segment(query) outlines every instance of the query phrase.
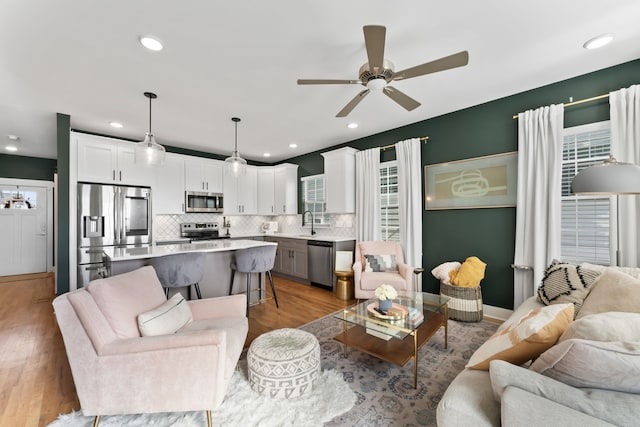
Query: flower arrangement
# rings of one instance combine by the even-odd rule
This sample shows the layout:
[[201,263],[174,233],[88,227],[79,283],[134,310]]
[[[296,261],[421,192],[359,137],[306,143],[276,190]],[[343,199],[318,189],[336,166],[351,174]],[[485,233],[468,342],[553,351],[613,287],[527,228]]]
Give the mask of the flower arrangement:
[[396,289],[391,286],[392,285],[382,284],[375,290],[375,296],[380,300],[391,300],[396,298],[397,297],[397,293]]

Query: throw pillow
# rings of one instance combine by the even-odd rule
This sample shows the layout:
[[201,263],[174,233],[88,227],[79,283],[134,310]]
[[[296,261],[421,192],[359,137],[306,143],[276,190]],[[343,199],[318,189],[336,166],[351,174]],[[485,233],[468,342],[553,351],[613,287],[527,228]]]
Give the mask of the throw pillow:
[[460,267],[459,270],[450,272],[450,280],[451,284],[462,287],[478,287],[481,281],[484,277],[484,275],[486,264],[476,257],[468,257]]
[[532,310],[508,327],[497,332],[478,348],[465,367],[472,369],[488,370],[490,361],[495,360],[504,360],[519,365],[535,358],[555,344],[560,336],[573,319],[573,304],[557,304]]
[[138,325],[142,336],[151,336],[172,334],[188,323],[192,321],[192,314],[187,302],[180,293],[176,293],[169,300],[152,310],[142,313],[138,315]]
[[640,342],[602,342],[578,339],[571,339],[556,345],[544,353],[529,368],[534,371],[572,386],[582,388],[588,387],[640,394]]
[[398,271],[395,253],[390,255],[365,255],[366,261],[365,271],[370,272],[379,272],[394,271]]
[[457,271],[461,267],[461,263],[456,261],[451,262],[446,262],[439,265],[434,268],[431,272],[434,277],[440,280],[440,282],[447,284],[451,284],[450,281],[450,277],[449,273],[452,271]]
[[640,412],[640,395],[604,390],[575,388],[521,367],[501,361],[492,361],[490,369],[490,376],[495,399],[499,402],[504,392],[507,387],[515,387],[575,410],[598,418],[618,426],[636,425]]
[[610,312],[594,314],[578,319],[571,323],[562,335],[558,341],[561,342],[574,338],[598,341],[631,341],[640,342],[640,313]]
[[640,313],[640,279],[636,279],[622,272],[612,269],[606,269],[602,274],[591,290],[588,297],[584,301],[580,312],[577,318],[581,318],[588,315],[612,311],[617,312],[623,312]]
[[546,305],[561,303],[574,303],[574,316],[577,315],[581,308],[584,300],[587,296],[591,287],[600,274],[598,271],[567,263],[557,263],[553,262],[546,270],[540,286],[537,291],[538,300]]
[[628,267],[608,266],[586,263],[579,264],[585,268],[597,271],[601,273],[608,269],[612,269],[629,275],[637,279],[640,279],[640,268]]

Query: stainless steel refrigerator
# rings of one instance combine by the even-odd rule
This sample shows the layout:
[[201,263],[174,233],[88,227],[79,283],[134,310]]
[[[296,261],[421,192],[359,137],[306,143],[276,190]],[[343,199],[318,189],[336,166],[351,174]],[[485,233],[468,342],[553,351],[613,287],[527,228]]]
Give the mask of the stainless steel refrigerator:
[[150,187],[134,187],[98,184],[84,183],[78,183],[78,254],[77,287],[86,286],[91,280],[110,276],[109,267],[104,254],[104,247],[145,246],[151,244],[152,240],[151,191]]

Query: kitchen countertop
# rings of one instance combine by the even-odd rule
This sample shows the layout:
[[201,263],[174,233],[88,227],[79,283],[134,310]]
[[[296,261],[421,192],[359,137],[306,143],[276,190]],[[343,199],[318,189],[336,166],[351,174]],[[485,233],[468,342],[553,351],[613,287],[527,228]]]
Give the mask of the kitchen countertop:
[[[348,237],[316,235],[312,236],[309,234],[293,234],[283,233],[267,234],[258,232],[256,233],[243,233],[231,234],[231,239],[250,239],[256,237],[264,237],[285,238],[305,240],[311,240],[335,242],[353,241],[356,237]],[[170,242],[189,243],[189,238],[176,238],[174,239],[157,240],[155,245],[165,245]],[[221,239],[225,241],[230,239]]]
[[105,248],[104,252],[112,262],[154,258],[168,255],[195,252],[217,252],[232,251],[254,247],[270,245],[275,245],[275,243],[269,242],[250,240],[241,240],[219,239],[221,240],[206,241],[191,243],[186,243],[140,247]]

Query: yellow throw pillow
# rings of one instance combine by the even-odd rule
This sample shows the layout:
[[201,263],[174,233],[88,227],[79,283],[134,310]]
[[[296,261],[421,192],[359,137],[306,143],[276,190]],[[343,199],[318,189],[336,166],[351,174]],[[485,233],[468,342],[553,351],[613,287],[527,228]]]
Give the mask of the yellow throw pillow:
[[537,357],[556,343],[558,339],[573,320],[574,305],[570,303],[552,305],[534,309],[530,311],[508,327],[499,331],[490,338],[473,354],[466,367],[471,369],[488,370],[490,360],[503,360],[513,364],[520,365]]
[[458,270],[449,272],[451,284],[462,287],[476,287],[480,285],[480,281],[484,278],[484,275],[486,264],[478,258],[474,256],[475,257],[468,257]]

